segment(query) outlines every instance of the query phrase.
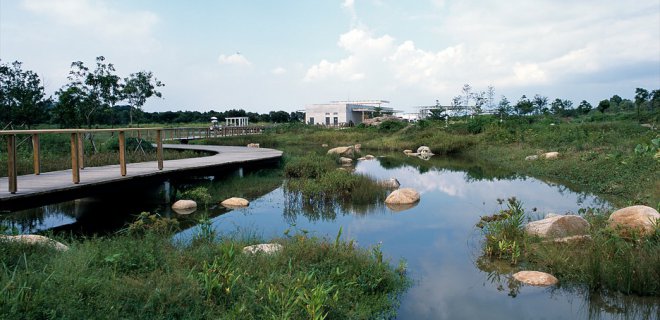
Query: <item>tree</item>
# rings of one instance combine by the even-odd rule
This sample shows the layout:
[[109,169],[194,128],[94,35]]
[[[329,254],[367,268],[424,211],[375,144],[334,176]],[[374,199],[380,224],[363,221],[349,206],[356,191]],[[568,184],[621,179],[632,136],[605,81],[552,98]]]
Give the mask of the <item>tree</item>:
[[87,103],[87,98],[84,92],[83,93],[79,87],[71,86],[60,89],[56,94],[58,96],[58,100],[52,112],[54,122],[59,124],[60,127],[65,128],[79,128],[84,122],[84,118],[80,112],[85,108],[81,108],[81,104]]
[[592,105],[588,102],[586,100],[582,100],[577,109],[577,112],[580,114],[587,114],[591,111],[592,107]]
[[636,88],[635,93],[636,93],[635,98],[635,103],[637,110],[638,120],[640,117],[640,111],[642,107],[650,97],[648,90],[641,88]]
[[121,98],[120,77],[114,74],[115,69],[113,64],[104,64],[105,59],[102,55],[96,58],[96,69],[92,72],[86,67],[82,61],[76,61],[71,64],[71,70],[68,77],[71,83],[65,86],[66,88],[59,91],[65,91],[72,87],[78,88],[78,92],[86,97],[78,104],[79,112],[83,117],[88,128],[91,128],[93,117],[96,112],[105,108],[112,108]]
[[660,108],[660,89],[656,89],[651,92],[651,100],[650,98],[651,109],[652,111],[657,109]]
[[534,107],[532,102],[525,96],[527,95],[523,95],[514,107],[514,108],[518,114],[519,115],[524,115],[528,114],[532,112]]
[[599,102],[597,109],[602,113],[604,113],[610,106],[610,101],[608,100],[603,100]]
[[495,92],[494,87],[491,85],[489,85],[487,89],[487,91],[486,95],[487,101],[486,106],[488,110],[494,110],[495,106],[494,102]]
[[268,114],[270,118],[271,123],[272,122],[279,123],[285,123],[290,121],[290,114],[284,111],[272,111]]
[[486,93],[482,91],[483,92],[474,93],[473,96],[474,101],[475,105],[473,109],[473,114],[480,114],[482,113],[484,104],[487,102],[486,97],[485,98]]
[[534,110],[536,114],[544,113],[544,114],[548,112],[547,106],[548,104],[548,99],[546,96],[542,96],[538,94],[536,94],[533,98]]
[[510,115],[511,111],[511,107],[510,103],[506,97],[504,96],[503,96],[498,104],[497,113],[500,116],[500,120],[502,120],[504,116]]
[[163,95],[155,89],[165,85],[153,76],[152,72],[141,71],[139,72],[130,74],[130,76],[124,79],[123,87],[121,91],[122,95],[128,102],[130,106],[129,119],[129,125],[132,125],[133,121],[133,109],[139,112],[149,97],[155,96],[160,98]]
[[[46,107],[50,102],[50,98],[45,98],[44,88],[38,75],[32,71],[28,70],[22,70],[22,62],[16,61],[10,65],[0,64],[0,123],[8,123],[25,124],[29,129],[32,125],[43,122],[47,119]],[[4,127],[0,125],[0,130]]]

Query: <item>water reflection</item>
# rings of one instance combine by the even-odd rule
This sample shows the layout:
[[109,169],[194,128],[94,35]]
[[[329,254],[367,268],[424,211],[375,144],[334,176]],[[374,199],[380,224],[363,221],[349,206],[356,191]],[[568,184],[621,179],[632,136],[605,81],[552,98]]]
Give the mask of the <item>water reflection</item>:
[[[357,162],[355,172],[379,179],[398,178],[402,188],[414,188],[420,192],[421,198],[417,205],[400,212],[381,203],[362,205],[343,203],[311,204],[283,189],[281,176],[276,172],[243,172],[243,178],[236,171],[200,178],[171,181],[168,191],[152,191],[157,195],[176,198],[176,194],[203,185],[214,198],[214,203],[232,196],[239,196],[251,200],[250,207],[231,210],[212,204],[184,217],[171,212],[168,205],[153,204],[151,212],[176,216],[186,228],[174,237],[184,242],[198,232],[195,222],[202,216],[209,215],[213,227],[222,235],[257,236],[266,239],[283,236],[286,230],[303,230],[311,235],[333,239],[342,227],[342,239],[352,240],[365,249],[381,243],[384,254],[395,265],[403,258],[415,283],[402,297],[398,318],[403,319],[571,319],[657,318],[660,302],[659,298],[641,298],[608,293],[592,293],[580,288],[563,286],[548,288],[522,286],[512,280],[510,266],[499,264],[482,257],[479,242],[482,236],[474,226],[480,216],[500,210],[497,199],[518,198],[527,210],[536,209],[536,214],[578,212],[579,208],[608,206],[606,202],[594,196],[550,182],[520,176],[512,172],[437,155],[427,161],[402,155],[386,155],[375,160]],[[73,210],[60,216],[72,220],[78,220],[74,204],[62,205],[62,210]],[[102,206],[85,205],[93,212],[103,210]],[[29,222],[26,227],[37,225],[42,222]],[[41,214],[42,221],[53,215]],[[107,208],[116,201],[104,204]]]

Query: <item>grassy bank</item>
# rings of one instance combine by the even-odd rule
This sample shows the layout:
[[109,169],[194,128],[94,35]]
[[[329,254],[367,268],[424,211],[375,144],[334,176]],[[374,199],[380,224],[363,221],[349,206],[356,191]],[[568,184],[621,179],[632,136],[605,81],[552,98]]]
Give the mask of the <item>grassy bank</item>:
[[[407,285],[403,267],[395,270],[384,260],[378,247],[368,250],[355,247],[354,243],[297,236],[272,240],[284,246],[280,253],[251,255],[242,253],[244,245],[256,243],[257,239],[225,239],[215,242],[208,229],[201,228],[200,234],[189,244],[172,243],[167,233],[148,231],[141,225],[130,232],[113,237],[63,241],[71,247],[68,252],[58,252],[48,247],[2,242],[0,248],[0,313],[7,319],[222,319],[303,319],[344,318],[359,319],[389,317],[396,311],[396,297]],[[170,224],[165,222],[151,225],[162,227]]]
[[645,237],[622,237],[606,225],[610,212],[587,210],[580,213],[591,225],[589,232],[590,240],[577,241],[566,243],[557,243],[527,235],[523,230],[523,225],[529,218],[522,204],[514,199],[509,199],[507,207],[479,224],[482,229],[484,237],[483,244],[484,259],[501,260],[511,267],[508,273],[517,270],[537,270],[547,272],[556,276],[564,286],[587,287],[590,291],[601,290],[609,290],[632,294],[655,296],[660,295],[660,233],[660,225],[655,229],[655,233]]
[[[242,145],[253,142],[260,143],[262,147],[289,148],[295,147],[302,152],[328,144],[334,146],[361,144],[363,152],[416,150],[421,145],[429,146],[437,156],[449,155],[466,157],[490,167],[500,167],[504,171],[532,176],[596,194],[617,206],[632,204],[644,204],[655,207],[660,203],[660,161],[655,157],[654,140],[660,138],[660,133],[640,125],[635,120],[589,116],[573,119],[561,119],[543,116],[511,118],[501,122],[493,116],[480,116],[473,118],[454,120],[447,125],[441,121],[422,121],[415,124],[342,129],[322,128],[298,124],[284,125],[270,129],[265,135],[212,139],[204,143],[217,144]],[[552,160],[526,161],[524,157],[550,151],[560,151],[560,159]]]

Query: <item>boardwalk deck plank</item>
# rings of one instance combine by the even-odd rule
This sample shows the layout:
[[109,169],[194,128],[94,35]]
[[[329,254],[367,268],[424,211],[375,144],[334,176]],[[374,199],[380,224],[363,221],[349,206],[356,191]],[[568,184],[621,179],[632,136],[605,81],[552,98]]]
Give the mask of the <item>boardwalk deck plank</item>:
[[42,173],[38,175],[23,175],[18,177],[18,192],[12,195],[8,190],[8,177],[0,177],[0,207],[6,202],[14,200],[40,196],[92,186],[107,184],[139,178],[169,174],[175,172],[194,170],[265,160],[277,159],[282,156],[282,151],[265,148],[253,148],[229,146],[187,145],[165,144],[163,148],[207,151],[217,153],[210,156],[164,161],[163,170],[158,170],[157,161],[153,161],[137,163],[128,163],[127,168],[127,176],[121,176],[119,164],[97,167],[88,167],[80,171],[80,183],[75,185],[72,181],[72,169]]

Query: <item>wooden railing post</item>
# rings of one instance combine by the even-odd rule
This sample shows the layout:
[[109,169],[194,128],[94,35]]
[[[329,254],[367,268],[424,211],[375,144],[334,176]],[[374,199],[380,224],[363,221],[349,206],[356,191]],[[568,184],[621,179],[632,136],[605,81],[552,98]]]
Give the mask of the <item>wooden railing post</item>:
[[33,154],[33,162],[34,174],[39,176],[40,172],[40,149],[39,134],[32,134]]
[[85,134],[81,132],[77,133],[78,139],[78,154],[77,152],[78,160],[78,165],[80,169],[84,169],[84,136]]
[[156,131],[156,135],[157,153],[158,169],[161,170],[163,169],[163,154],[162,135],[162,129],[161,131],[160,129]]
[[78,137],[79,133],[73,132],[75,133],[71,133],[70,139],[71,149],[71,156],[72,178],[72,182],[77,185],[80,181],[79,169],[78,160]]
[[126,171],[125,148],[125,132],[123,131],[119,131],[119,154],[120,170],[121,176],[126,176],[127,172]]
[[15,194],[17,191],[17,177],[16,154],[16,135],[7,135],[8,147],[8,190],[11,194]]

